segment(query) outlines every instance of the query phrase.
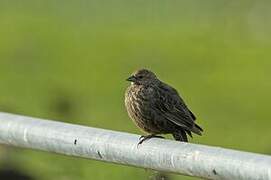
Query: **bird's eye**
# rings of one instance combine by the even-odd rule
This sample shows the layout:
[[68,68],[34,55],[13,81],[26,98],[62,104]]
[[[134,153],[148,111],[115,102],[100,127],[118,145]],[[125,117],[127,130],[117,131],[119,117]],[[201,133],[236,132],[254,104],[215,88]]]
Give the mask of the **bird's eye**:
[[140,79],[142,79],[144,77],[141,75],[137,77]]

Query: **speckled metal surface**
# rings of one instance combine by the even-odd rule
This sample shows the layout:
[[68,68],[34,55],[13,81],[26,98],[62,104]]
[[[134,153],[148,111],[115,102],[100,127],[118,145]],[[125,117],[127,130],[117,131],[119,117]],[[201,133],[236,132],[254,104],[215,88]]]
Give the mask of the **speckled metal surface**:
[[132,134],[101,129],[47,120],[5,113],[0,113],[0,143],[9,145],[35,149],[86,158],[99,160],[164,171],[211,179],[243,179],[264,180],[271,179],[271,156],[232,150],[215,147],[185,143],[156,138],[151,139],[138,146],[137,145],[140,136]]

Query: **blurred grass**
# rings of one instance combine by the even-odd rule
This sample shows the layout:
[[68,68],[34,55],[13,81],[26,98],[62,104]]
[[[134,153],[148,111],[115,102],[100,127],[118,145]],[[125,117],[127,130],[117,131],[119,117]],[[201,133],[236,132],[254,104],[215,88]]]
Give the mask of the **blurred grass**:
[[[205,130],[204,136],[193,138],[193,142],[267,154],[271,154],[270,135],[270,120],[269,105],[270,101],[271,49],[270,1],[164,1],[160,0],[156,1],[87,1],[83,0],[75,1],[13,1],[1,0],[0,5],[0,95],[0,110],[10,112],[110,129],[135,133],[140,133],[127,116],[123,104],[123,95],[127,84],[124,80],[131,72],[140,67],[150,68],[157,73],[160,78],[177,88],[198,117],[198,122]],[[106,179],[150,179],[147,171],[141,169],[38,152],[20,149],[12,149],[7,151],[1,146],[0,157],[8,154],[6,161],[17,166],[38,179]],[[172,175],[172,179],[195,179]]]

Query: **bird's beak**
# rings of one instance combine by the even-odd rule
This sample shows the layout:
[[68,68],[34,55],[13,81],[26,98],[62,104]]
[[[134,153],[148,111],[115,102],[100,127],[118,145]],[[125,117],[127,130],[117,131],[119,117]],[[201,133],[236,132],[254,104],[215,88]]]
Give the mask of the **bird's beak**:
[[132,75],[133,76],[131,76],[125,80],[129,81],[134,82],[136,81],[136,77]]

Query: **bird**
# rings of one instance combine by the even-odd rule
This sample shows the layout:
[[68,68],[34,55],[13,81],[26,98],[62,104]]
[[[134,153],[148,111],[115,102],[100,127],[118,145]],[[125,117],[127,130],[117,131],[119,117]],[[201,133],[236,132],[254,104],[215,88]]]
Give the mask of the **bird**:
[[160,138],[165,138],[160,134],[172,134],[174,139],[177,141],[188,142],[187,134],[191,137],[193,132],[198,135],[202,135],[203,130],[200,126],[195,123],[196,117],[190,110],[187,106],[184,101],[179,94],[178,91],[171,86],[159,80],[157,76],[151,71],[147,69],[140,69],[136,71],[126,80],[130,82],[130,84],[125,92],[125,106],[129,116],[140,130],[147,134],[140,137],[138,145],[143,143],[144,141],[155,137]]

